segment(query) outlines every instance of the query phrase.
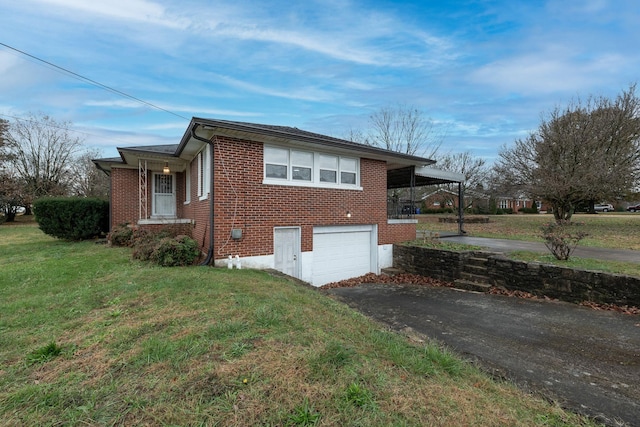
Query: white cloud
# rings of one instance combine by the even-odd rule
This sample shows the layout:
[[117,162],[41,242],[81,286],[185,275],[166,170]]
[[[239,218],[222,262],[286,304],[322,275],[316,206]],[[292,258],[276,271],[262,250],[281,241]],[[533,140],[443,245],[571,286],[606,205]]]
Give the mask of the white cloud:
[[341,61],[364,65],[402,67],[417,67],[442,58],[445,52],[450,52],[451,45],[447,39],[432,34],[423,27],[419,28],[391,12],[365,8],[360,4],[353,4],[346,2],[323,4],[319,5],[313,2],[278,8],[260,2],[244,8],[234,8],[226,4],[222,15],[205,14],[194,16],[195,26],[210,40],[224,38],[264,43],[283,47],[287,46]]
[[144,104],[131,100],[117,99],[119,100],[107,100],[105,101],[89,100],[84,103],[84,105],[91,107],[118,108],[129,109],[133,109],[137,108],[146,107]]
[[[194,116],[225,117],[258,117],[264,114],[259,112],[255,112],[239,110],[202,107],[193,105],[169,104],[161,102],[155,102],[152,104],[164,110],[176,113],[187,113],[188,117]],[[105,110],[114,109],[138,109],[142,108],[146,109],[153,108],[145,104],[131,100],[112,99],[103,101],[91,100],[83,104],[89,107],[98,107]],[[173,129],[176,125],[169,123],[162,123],[155,126],[144,126],[144,129],[152,130]],[[185,129],[186,125],[183,120],[178,127]]]
[[90,15],[97,15],[118,20],[142,22],[174,28],[186,28],[190,22],[186,19],[168,15],[166,11],[165,7],[155,2],[144,0],[122,0],[100,1],[74,0],[34,0],[47,5],[83,12]]
[[319,102],[323,101],[336,100],[336,94],[309,86],[303,87],[296,86],[295,90],[286,88],[278,89],[244,81],[227,76],[221,75],[216,75],[215,78],[219,81],[223,81],[230,86],[253,93],[283,98]]
[[319,35],[314,35],[293,30],[283,30],[268,28],[226,26],[222,28],[218,27],[216,30],[217,35],[264,42],[292,45],[310,51],[322,54],[336,59],[363,64],[372,65],[381,65],[388,61],[381,55],[364,47],[353,47],[342,38],[335,34],[326,33]]
[[563,54],[562,52],[545,51],[534,54],[526,54],[503,59],[485,65],[470,74],[471,78],[476,83],[489,85],[500,90],[504,93],[535,94],[541,94],[579,92],[594,85],[608,81],[615,69],[624,68],[626,59],[616,54],[604,54],[590,58],[582,58],[576,55]]

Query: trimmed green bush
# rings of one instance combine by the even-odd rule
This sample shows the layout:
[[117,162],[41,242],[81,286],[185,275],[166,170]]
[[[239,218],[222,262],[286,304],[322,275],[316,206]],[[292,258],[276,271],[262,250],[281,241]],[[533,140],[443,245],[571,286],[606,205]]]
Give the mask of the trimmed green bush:
[[498,208],[495,213],[495,215],[499,215],[508,214],[508,215],[513,214],[513,209],[511,208]]
[[532,206],[534,207],[528,208],[523,208],[519,209],[519,212],[526,214],[535,214],[539,213],[538,209],[536,205]]
[[424,209],[420,212],[423,214],[450,214],[454,212],[454,208],[430,208],[428,209]]
[[84,240],[94,238],[108,231],[109,213],[109,202],[99,198],[61,197],[37,199],[33,204],[35,218],[43,232],[54,237],[67,240]]

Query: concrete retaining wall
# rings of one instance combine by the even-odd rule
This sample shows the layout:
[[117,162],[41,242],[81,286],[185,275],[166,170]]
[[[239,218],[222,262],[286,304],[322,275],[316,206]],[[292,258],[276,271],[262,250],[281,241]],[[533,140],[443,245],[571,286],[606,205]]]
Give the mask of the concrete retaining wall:
[[400,245],[393,245],[394,266],[409,273],[418,274],[452,282],[463,278],[468,264],[477,264],[479,259],[484,259],[481,274],[476,275],[482,281],[491,285],[503,287],[510,290],[521,290],[540,296],[545,296],[571,302],[587,301],[640,307],[640,277],[581,270],[545,264],[510,260],[498,253],[479,251],[464,251],[460,252]]

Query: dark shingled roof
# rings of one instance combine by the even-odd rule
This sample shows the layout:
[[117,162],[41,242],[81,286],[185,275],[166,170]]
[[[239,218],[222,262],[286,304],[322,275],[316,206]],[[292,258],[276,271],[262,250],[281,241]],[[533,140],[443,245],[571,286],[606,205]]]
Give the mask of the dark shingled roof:
[[303,130],[295,127],[272,125],[233,121],[201,118],[194,117],[190,125],[181,142],[181,145],[185,144],[190,137],[190,130],[195,126],[200,125],[210,127],[216,127],[245,132],[250,132],[287,138],[290,138],[322,145],[329,145],[362,152],[367,152],[381,156],[385,156],[412,161],[416,163],[427,164],[436,163],[433,160],[413,155],[401,153],[351,141]]
[[165,145],[153,145],[145,146],[123,147],[118,147],[118,150],[147,152],[160,154],[167,155],[174,155],[179,145],[177,144],[167,144]]

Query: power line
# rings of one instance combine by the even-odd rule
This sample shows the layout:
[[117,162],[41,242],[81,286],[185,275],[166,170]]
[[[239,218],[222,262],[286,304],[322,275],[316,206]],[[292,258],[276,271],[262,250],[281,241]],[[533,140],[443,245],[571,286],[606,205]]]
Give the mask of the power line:
[[141,99],[133,96],[114,88],[91,79],[67,69],[35,56],[11,46],[1,42],[0,45],[47,65],[83,81],[90,84],[110,92],[135,101],[148,106],[186,120],[190,120],[190,119],[181,115]]

